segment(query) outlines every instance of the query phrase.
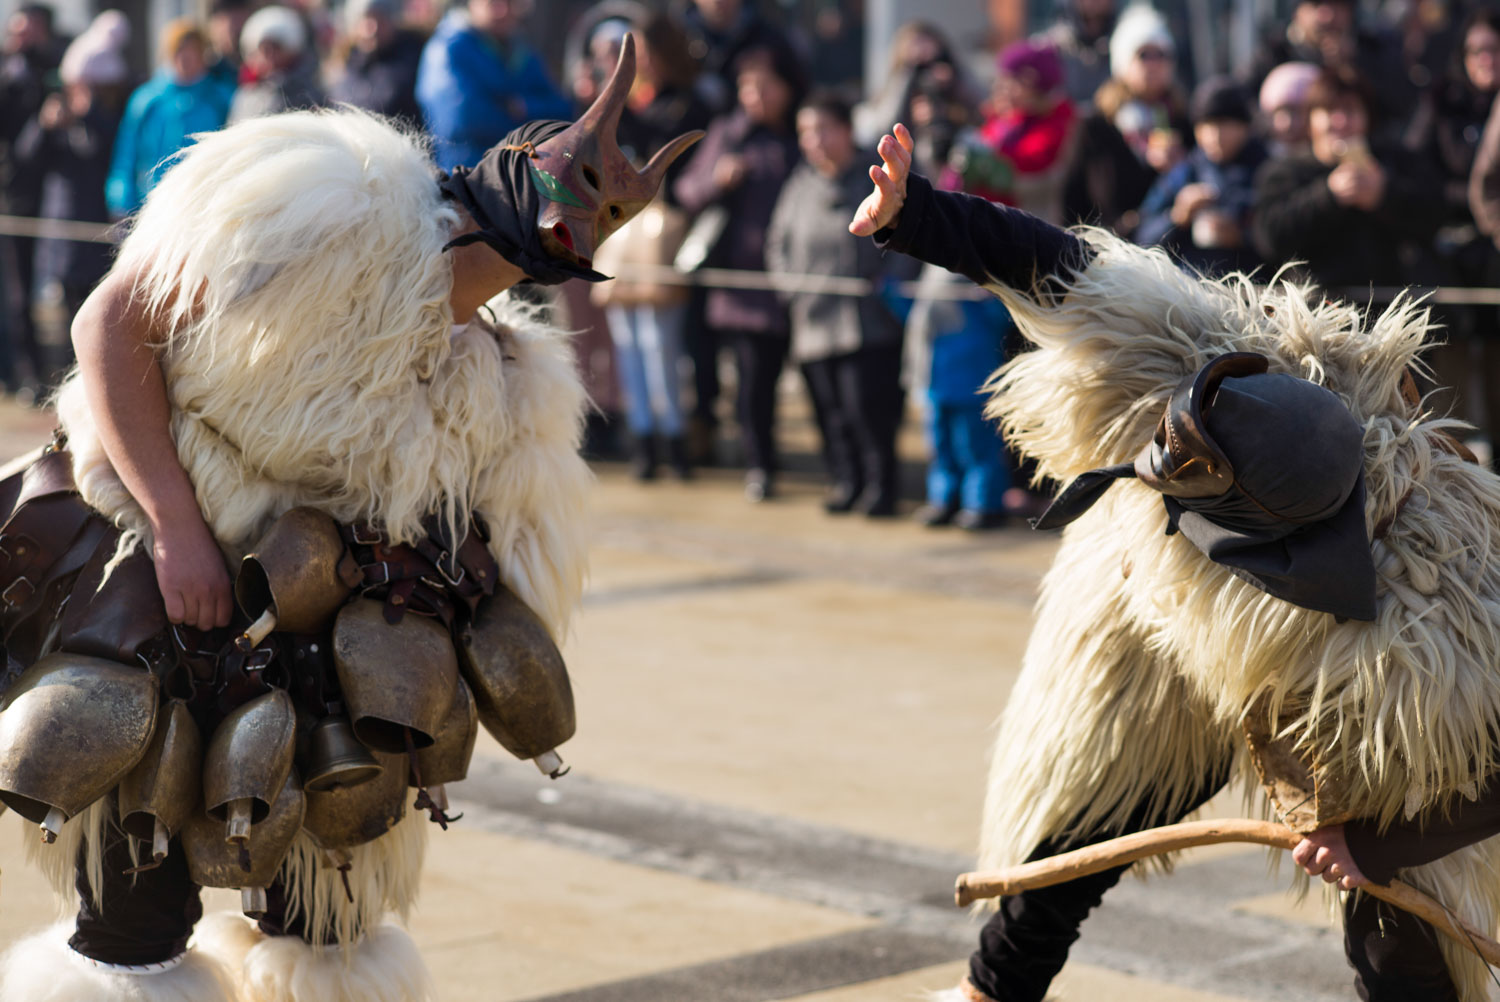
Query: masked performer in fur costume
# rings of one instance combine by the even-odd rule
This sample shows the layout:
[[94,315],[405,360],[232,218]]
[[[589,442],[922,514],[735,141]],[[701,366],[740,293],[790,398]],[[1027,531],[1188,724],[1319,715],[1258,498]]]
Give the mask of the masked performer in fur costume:
[[[638,173],[614,145],[614,130],[635,70],[630,40],[601,99],[576,124],[537,123],[521,128],[473,168],[438,176],[421,141],[361,112],[299,113],[259,119],[201,138],[167,174],[136,218],[114,269],[84,308],[74,329],[81,367],[59,394],[63,435],[24,476],[0,484],[8,520],[0,534],[0,613],[9,661],[0,678],[0,801],[46,831],[35,851],[61,890],[82,899],[77,919],[17,943],[0,959],[0,998],[39,1002],[411,1002],[431,996],[425,969],[405,931],[381,920],[413,903],[427,835],[407,800],[444,822],[440,784],[462,778],[480,721],[510,750],[556,776],[562,765],[553,748],[573,732],[571,695],[556,647],[582,587],[587,469],[577,454],[584,398],[563,340],[531,314],[481,307],[516,281],[602,280],[589,263],[596,245],[653,197],[666,165],[697,138],[684,135]],[[199,886],[237,887],[259,927],[234,915],[199,924]]]
[[[1278,815],[1307,836],[1294,855],[1307,870],[1347,888],[1399,877],[1434,895],[1481,930],[1494,930],[1500,907],[1500,779],[1500,671],[1500,480],[1462,455],[1444,422],[1422,411],[1408,375],[1429,332],[1427,313],[1401,301],[1375,319],[1284,280],[1261,289],[1241,275],[1211,282],[1179,270],[1162,252],[1135,247],[1097,229],[1066,233],[1015,210],[936,190],[909,173],[910,136],[884,137],[872,192],[850,230],[967,276],[1001,297],[1034,347],[995,374],[991,412],[1047,476],[1068,485],[1040,524],[1068,526],[1040,596],[1035,625],[994,749],[981,844],[981,867],[1005,867],[1141,828],[1178,821],[1224,785],[1236,762],[1253,764]],[[966,981],[943,999],[1040,1002],[1090,911],[1124,868],[1003,899],[984,929]],[[1346,944],[1361,999],[1481,1001],[1489,972],[1418,920],[1355,892],[1344,897]]]

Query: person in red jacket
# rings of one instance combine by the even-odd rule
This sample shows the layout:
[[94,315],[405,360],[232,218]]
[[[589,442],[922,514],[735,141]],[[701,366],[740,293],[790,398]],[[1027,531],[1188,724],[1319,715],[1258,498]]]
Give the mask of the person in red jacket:
[[1078,121],[1077,111],[1063,90],[1064,70],[1055,48],[1024,40],[1006,47],[999,57],[992,113],[957,145],[941,186],[1022,208],[1055,223],[1062,220],[1062,194],[1073,151]]

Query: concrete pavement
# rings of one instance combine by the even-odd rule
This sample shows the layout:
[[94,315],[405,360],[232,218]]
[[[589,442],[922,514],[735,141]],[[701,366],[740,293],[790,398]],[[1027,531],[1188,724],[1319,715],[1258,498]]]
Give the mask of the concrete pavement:
[[[691,484],[638,485],[605,466],[596,491],[597,531],[590,588],[566,651],[578,701],[579,735],[561,749],[575,771],[550,783],[484,738],[470,779],[449,791],[464,819],[431,839],[424,896],[411,925],[449,1002],[899,1002],[955,983],[978,927],[950,904],[953,876],[971,865],[990,730],[1016,672],[1035,590],[1054,543],[1019,528],[978,537],[822,515],[816,483],[791,479],[780,500],[756,507],[743,503],[735,475],[711,472]],[[1221,850],[1187,858],[1174,875],[1122,883],[1088,924],[1056,992],[1059,999],[1173,1002],[1353,998],[1334,932],[1318,907],[1292,905],[1258,851]],[[20,825],[0,820],[0,944],[44,920],[51,908],[40,880],[20,859]],[[0,406],[0,453],[45,438],[46,418]],[[209,907],[234,908],[238,896],[213,891]],[[1237,794],[1214,809],[1238,814]]]

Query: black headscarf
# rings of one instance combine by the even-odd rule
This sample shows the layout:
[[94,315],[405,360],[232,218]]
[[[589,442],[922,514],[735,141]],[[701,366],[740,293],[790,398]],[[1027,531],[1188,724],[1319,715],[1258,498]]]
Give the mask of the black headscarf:
[[[1199,498],[1163,496],[1170,534],[1179,532],[1207,557],[1264,592],[1302,607],[1366,622],[1376,615],[1376,575],[1364,513],[1363,429],[1335,394],[1313,383],[1288,374],[1263,374],[1223,380],[1205,414],[1209,433],[1233,464],[1234,484],[1221,495]],[[1059,528],[1081,515],[1118,479],[1137,476],[1134,463],[1086,472],[1072,482],[1034,525],[1039,528]]]
[[439,185],[445,197],[463,205],[480,229],[451,240],[444,249],[483,241],[537,283],[554,286],[574,277],[593,282],[609,280],[607,275],[549,255],[542,246],[537,224],[541,199],[529,175],[528,156],[521,147],[538,145],[565,130],[570,123],[546,119],[521,125],[488,151],[476,167],[458,167],[440,177]]

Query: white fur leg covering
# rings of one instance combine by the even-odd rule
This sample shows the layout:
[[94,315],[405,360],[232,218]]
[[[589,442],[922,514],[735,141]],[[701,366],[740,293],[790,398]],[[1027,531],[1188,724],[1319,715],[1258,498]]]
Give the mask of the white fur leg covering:
[[430,976],[413,940],[403,928],[388,924],[378,927],[354,945],[344,948],[315,948],[296,937],[267,937],[252,948],[245,959],[243,984],[246,1002],[430,1002],[434,997]]
[[214,959],[190,949],[179,961],[167,963],[162,970],[130,970],[97,964],[75,952],[66,944],[74,925],[66,921],[19,941],[0,958],[0,999],[34,1002],[233,1002],[237,997],[227,972]]
[[235,983],[239,998],[244,998],[243,979],[246,958],[253,947],[265,938],[252,921],[241,914],[226,911],[207,913],[195,926],[190,944],[192,949],[218,963]]

